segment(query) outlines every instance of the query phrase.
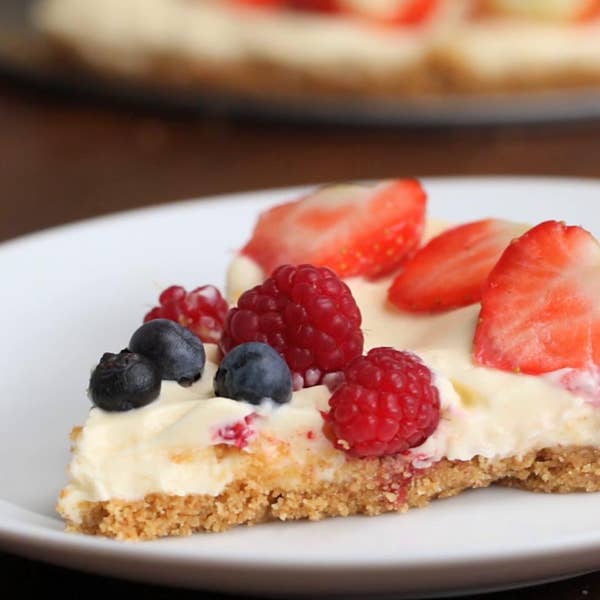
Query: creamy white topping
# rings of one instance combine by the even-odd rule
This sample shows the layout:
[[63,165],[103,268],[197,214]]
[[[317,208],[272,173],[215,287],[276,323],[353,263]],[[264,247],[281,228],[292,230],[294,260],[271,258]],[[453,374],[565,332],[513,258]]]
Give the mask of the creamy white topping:
[[600,71],[600,28],[598,23],[592,23],[585,26],[562,26],[558,24],[521,22],[510,20],[492,20],[479,23],[472,23],[463,27],[439,47],[458,62],[481,78],[491,80],[514,77],[535,76],[544,76],[555,72],[576,71]]
[[261,283],[264,279],[264,273],[260,266],[253,260],[241,254],[231,261],[226,276],[226,295],[231,303],[235,304],[243,292]]

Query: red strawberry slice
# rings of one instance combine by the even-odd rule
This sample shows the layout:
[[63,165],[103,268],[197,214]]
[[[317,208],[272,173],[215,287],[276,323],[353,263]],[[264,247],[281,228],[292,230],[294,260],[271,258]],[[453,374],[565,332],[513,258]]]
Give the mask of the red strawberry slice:
[[426,21],[435,13],[440,4],[440,0],[397,0],[393,2],[367,4],[364,0],[338,0],[341,7],[347,10],[347,12],[383,25],[392,25],[406,26],[417,25]]
[[298,200],[276,206],[261,215],[250,240],[241,252],[257,262],[267,274],[282,264],[297,264],[308,263],[319,266],[328,266],[343,277],[362,275],[371,278],[387,274],[395,269],[418,248],[424,227],[426,206],[426,195],[418,181],[409,179],[383,182],[375,186],[352,184],[324,187]]
[[600,365],[600,245],[590,233],[582,228],[554,221],[548,221],[536,226],[508,247],[486,281],[482,296],[482,308],[475,336],[474,358],[480,364],[504,370],[532,374],[541,374],[565,368],[594,370],[594,365]]
[[598,19],[600,16],[600,0],[587,0],[581,8],[578,15],[577,14],[576,20],[583,21],[583,22]]
[[440,0],[406,0],[392,19],[392,23],[400,25],[415,25],[426,21],[435,11],[438,7]]
[[416,254],[405,266],[393,283],[389,291],[389,300],[400,309],[415,312],[433,312],[449,310],[469,305],[480,300],[482,288],[488,275],[511,240],[523,233],[527,228],[520,224],[497,219],[488,219],[462,225],[448,230],[435,237]]

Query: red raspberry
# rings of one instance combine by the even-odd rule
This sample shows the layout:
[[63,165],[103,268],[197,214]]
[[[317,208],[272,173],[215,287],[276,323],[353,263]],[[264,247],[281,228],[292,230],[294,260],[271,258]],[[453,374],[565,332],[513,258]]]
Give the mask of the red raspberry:
[[404,452],[410,448],[421,445],[436,429],[440,418],[440,403],[438,389],[433,385],[431,372],[413,353],[397,351],[391,348],[374,348],[366,356],[356,357],[345,370],[346,382],[338,388],[329,400],[330,410],[324,417],[334,436],[336,446],[357,457],[390,455]]
[[244,419],[218,429],[213,434],[212,438],[215,443],[228,445],[243,449],[256,437],[256,431],[252,426],[257,414],[252,413],[244,418]]
[[172,286],[164,290],[159,297],[159,306],[152,309],[144,318],[144,322],[160,318],[172,320],[189,329],[199,337],[205,343],[218,343],[221,337],[224,323],[228,310],[228,305],[218,289],[211,285],[206,285],[187,292],[182,286]]
[[236,308],[231,309],[227,317],[221,343],[222,352],[226,353],[238,345],[250,341],[267,343],[277,350],[286,361],[292,373],[295,389],[312,386],[320,383],[325,375],[343,370],[352,359],[362,354],[363,344],[360,311],[347,285],[331,270],[325,267],[283,265],[276,269],[264,283],[244,293],[240,298]]

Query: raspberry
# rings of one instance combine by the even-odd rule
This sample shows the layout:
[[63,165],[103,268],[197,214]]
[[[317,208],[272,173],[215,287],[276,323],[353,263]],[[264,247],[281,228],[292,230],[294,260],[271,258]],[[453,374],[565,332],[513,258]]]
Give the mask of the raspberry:
[[218,289],[211,285],[206,285],[187,292],[182,286],[172,286],[166,289],[160,294],[159,301],[160,306],[154,308],[144,316],[144,322],[159,319],[168,319],[176,322],[192,331],[205,343],[218,343],[221,337],[224,323],[228,309],[228,305]]
[[245,342],[256,341],[268,344],[278,351],[285,360],[293,375],[294,389],[320,384],[325,375],[343,370],[353,358],[361,355],[363,347],[360,311],[347,285],[341,281],[333,271],[325,267],[283,265],[276,269],[264,283],[245,292],[240,298],[237,306],[228,312],[220,348],[225,354],[235,347]]
[[255,419],[256,415],[253,413],[244,417],[244,419],[217,429],[213,434],[213,441],[218,444],[223,444],[233,446],[243,450],[256,436],[256,431],[253,427],[253,423]]
[[432,373],[413,353],[396,351],[391,348],[374,348],[366,355],[354,359],[345,370],[346,382],[339,387],[329,400],[330,412],[323,416],[335,439],[335,445],[354,456],[362,457],[391,455],[404,452],[410,448],[421,445],[436,429],[440,416],[440,403],[438,389],[432,384]]

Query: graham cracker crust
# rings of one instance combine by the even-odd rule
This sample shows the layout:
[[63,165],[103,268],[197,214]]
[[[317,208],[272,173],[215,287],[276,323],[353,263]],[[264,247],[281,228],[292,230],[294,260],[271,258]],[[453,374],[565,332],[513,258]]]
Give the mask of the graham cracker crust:
[[[133,541],[154,539],[166,536],[183,536],[202,531],[219,532],[241,524],[249,525],[274,520],[320,519],[361,514],[374,515],[390,512],[405,512],[410,508],[426,506],[432,500],[454,496],[466,489],[487,487],[493,483],[538,492],[559,493],[600,491],[600,449],[588,447],[555,447],[530,453],[520,458],[514,457],[493,461],[479,457],[466,461],[450,461],[445,459],[424,470],[413,470],[399,456],[376,459],[347,459],[331,482],[314,478],[314,470],[296,474],[299,478],[294,486],[287,489],[278,484],[278,478],[268,466],[273,460],[259,454],[248,456],[246,477],[233,481],[219,496],[197,495],[178,496],[163,494],[152,494],[139,501],[110,500],[102,502],[84,502],[79,505],[81,522],[67,521],[67,529],[71,531]],[[225,447],[222,452],[237,451]]]

